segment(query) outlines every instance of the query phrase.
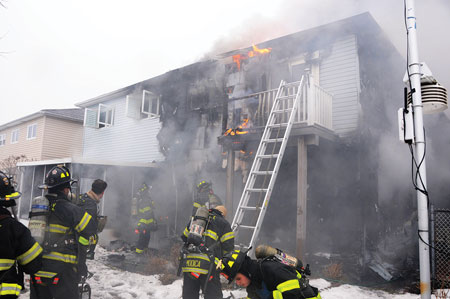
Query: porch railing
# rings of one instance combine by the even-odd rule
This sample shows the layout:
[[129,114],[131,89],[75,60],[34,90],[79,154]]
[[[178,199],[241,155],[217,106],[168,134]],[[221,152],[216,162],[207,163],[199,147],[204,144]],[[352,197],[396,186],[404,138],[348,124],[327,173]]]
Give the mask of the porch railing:
[[[314,83],[313,77],[309,77],[309,80],[306,80],[302,91],[303,95],[300,100],[298,105],[297,114],[294,121],[295,124],[304,124],[308,126],[319,125],[332,131],[332,96],[322,88]],[[277,92],[277,89],[273,89],[262,92],[256,93],[240,98],[245,106],[246,98],[253,103],[258,102],[257,109],[253,109],[253,113],[249,113],[254,126],[265,126]],[[293,86],[286,89],[286,93],[283,95],[295,95],[297,91],[297,86]],[[282,109],[292,108],[293,103],[293,99],[282,102]],[[289,115],[286,113],[281,116],[287,121]]]

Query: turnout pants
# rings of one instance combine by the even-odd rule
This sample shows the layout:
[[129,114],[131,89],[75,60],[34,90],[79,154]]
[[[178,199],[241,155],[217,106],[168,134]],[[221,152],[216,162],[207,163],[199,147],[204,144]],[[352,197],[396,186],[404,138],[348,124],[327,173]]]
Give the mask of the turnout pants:
[[182,295],[183,299],[199,299],[200,288],[203,292],[205,299],[222,299],[223,297],[219,275],[218,271],[213,271],[212,275],[212,279],[208,282],[206,290],[207,291],[203,290],[207,276],[208,275],[199,275],[198,278],[190,273],[184,273],[183,287],[182,291]]
[[30,299],[79,299],[78,282],[78,278],[77,274],[71,267],[67,267],[67,269],[56,276],[59,279],[55,285],[55,279],[41,278],[41,283],[38,283],[34,276],[31,276],[30,282],[30,286],[31,290]]
[[151,231],[147,230],[144,232],[140,232],[136,247],[136,252],[138,253],[142,253],[144,250],[148,248],[149,240],[150,242],[150,232]]

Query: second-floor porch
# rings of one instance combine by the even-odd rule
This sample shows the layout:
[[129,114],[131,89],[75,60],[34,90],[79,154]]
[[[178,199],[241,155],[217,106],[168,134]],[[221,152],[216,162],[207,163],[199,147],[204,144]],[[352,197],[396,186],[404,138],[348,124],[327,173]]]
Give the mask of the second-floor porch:
[[[225,132],[224,136],[219,137],[219,143],[226,146],[228,139],[235,143],[238,139],[242,142],[257,140],[264,129],[268,119],[275,99],[277,95],[278,88],[276,88],[231,99],[228,105],[228,126],[229,130]],[[336,135],[333,129],[333,96],[323,88],[317,84],[312,76],[305,75],[296,113],[294,116],[294,124],[291,132],[291,136],[301,136],[310,135],[316,138],[321,137],[332,140],[336,139]],[[287,122],[290,115],[290,110],[293,106],[295,97],[286,97],[286,100],[281,101],[282,109],[287,111],[280,114],[281,122]],[[285,89],[285,93],[279,96],[290,96],[294,95],[298,92],[299,82],[293,82]]]

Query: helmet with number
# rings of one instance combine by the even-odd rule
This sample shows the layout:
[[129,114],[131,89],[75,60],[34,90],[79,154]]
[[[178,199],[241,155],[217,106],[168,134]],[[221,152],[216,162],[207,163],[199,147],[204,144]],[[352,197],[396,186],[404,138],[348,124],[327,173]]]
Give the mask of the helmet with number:
[[56,189],[71,188],[71,183],[75,181],[71,179],[71,175],[69,170],[67,167],[60,165],[53,167],[46,175],[44,182],[44,184],[39,186],[40,189]]
[[247,251],[235,250],[234,250],[228,254],[223,258],[222,263],[222,273],[226,275],[227,278],[230,283],[233,281],[237,274],[238,273],[247,272],[246,270],[242,269],[244,264],[247,259],[251,259],[247,256]]
[[212,183],[210,182],[205,181],[207,180],[202,180],[197,186],[197,191],[200,192],[208,191],[211,189]]
[[21,196],[21,192],[16,192],[13,185],[12,186],[11,178],[7,176],[4,172],[0,171],[0,206],[8,207],[15,206],[16,204],[15,199],[17,199]]

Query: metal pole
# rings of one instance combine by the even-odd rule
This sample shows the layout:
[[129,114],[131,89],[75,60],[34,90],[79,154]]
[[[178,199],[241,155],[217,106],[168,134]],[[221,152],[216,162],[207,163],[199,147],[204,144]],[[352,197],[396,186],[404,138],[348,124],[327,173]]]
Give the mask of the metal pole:
[[419,250],[420,276],[420,290],[422,299],[431,299],[430,276],[430,259],[429,236],[428,207],[428,196],[421,191],[427,190],[425,154],[425,141],[423,121],[422,101],[421,92],[421,72],[418,52],[417,37],[417,27],[414,6],[414,0],[405,0],[406,8],[406,18],[408,37],[408,60],[409,78],[412,90],[413,112],[415,136],[415,158],[418,164],[417,196],[418,210]]
[[[20,181],[19,190],[23,195],[23,193],[24,187],[23,189],[24,173],[26,168],[24,167],[18,167],[18,172],[20,175]],[[20,219],[21,213],[21,206],[22,201],[20,200],[18,200],[18,214]]]
[[[105,199],[104,197],[101,203],[101,215],[104,215],[104,205]],[[106,182],[106,177],[107,169],[105,165],[104,168],[103,180]]]

